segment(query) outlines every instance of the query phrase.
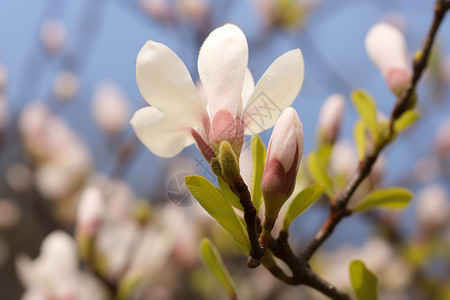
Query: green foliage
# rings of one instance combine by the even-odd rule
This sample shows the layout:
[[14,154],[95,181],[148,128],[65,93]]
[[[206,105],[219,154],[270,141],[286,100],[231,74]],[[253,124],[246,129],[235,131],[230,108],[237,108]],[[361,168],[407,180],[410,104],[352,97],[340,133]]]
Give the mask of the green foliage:
[[192,194],[199,202],[202,207],[225,229],[232,235],[239,244],[242,250],[249,252],[249,243],[247,233],[237,216],[229,201],[227,201],[221,191],[205,178],[196,175],[186,176],[185,181],[186,185]]
[[316,202],[323,193],[325,189],[324,185],[318,184],[314,184],[304,189],[294,198],[289,207],[284,218],[283,224],[283,228],[282,230],[286,231],[295,218],[301,214],[305,211],[314,203]]
[[396,187],[391,187],[389,188],[379,189],[372,192],[365,196],[353,209],[353,211],[363,211],[368,210],[379,207],[383,208],[392,209],[404,209],[409,203],[413,197],[413,193],[406,188]]
[[355,107],[362,119],[364,123],[370,131],[375,139],[377,138],[378,134],[377,113],[377,109],[376,104],[373,98],[365,91],[360,89],[354,91],[351,95],[352,100]]
[[234,180],[239,179],[240,175],[240,170],[238,160],[230,144],[226,141],[221,141],[220,148],[218,158],[220,164],[222,176],[229,180]]
[[361,161],[364,158],[367,144],[366,129],[364,122],[360,119],[355,124],[353,132],[356,146],[359,160]]
[[420,117],[420,113],[418,111],[414,110],[409,110],[405,112],[395,121],[394,126],[395,132],[398,133],[406,129],[416,122],[419,118]]
[[377,278],[371,271],[367,269],[362,261],[358,260],[353,260],[349,266],[350,276],[351,282],[357,299],[362,300],[378,300],[377,287]]
[[236,295],[235,286],[230,275],[224,265],[219,253],[215,247],[208,238],[204,238],[201,242],[201,255],[204,262],[209,269],[217,280],[225,290],[229,294],[231,298]]
[[259,211],[261,205],[263,201],[262,193],[261,188],[261,182],[264,170],[266,159],[266,149],[260,137],[256,135],[253,136],[251,141],[252,159],[252,185],[250,191],[252,200],[256,209]]
[[333,196],[333,184],[331,179],[327,173],[326,168],[321,161],[319,157],[316,153],[313,152],[308,155],[308,167],[311,174],[313,178],[317,183],[322,184],[324,185],[326,189],[326,193],[331,197]]
[[138,276],[132,277],[126,276],[119,282],[117,294],[115,298],[117,300],[123,300],[130,299],[139,284],[141,283],[143,276]]
[[238,197],[233,192],[228,185],[222,178],[218,177],[217,176],[219,186],[222,193],[225,198],[230,202],[232,206],[242,211],[243,211],[243,208]]

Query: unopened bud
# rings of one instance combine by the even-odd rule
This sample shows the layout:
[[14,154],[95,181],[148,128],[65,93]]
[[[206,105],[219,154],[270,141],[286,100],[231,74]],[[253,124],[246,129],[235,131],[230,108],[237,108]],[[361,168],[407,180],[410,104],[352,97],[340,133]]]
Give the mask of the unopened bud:
[[97,232],[105,210],[105,202],[102,193],[98,187],[90,187],[85,190],[81,196],[78,208],[77,221],[77,230],[76,237],[81,257],[86,260],[88,260],[91,254],[93,240]]
[[226,141],[222,141],[220,145],[219,153],[218,157],[220,165],[222,175],[224,177],[232,182],[239,180],[240,176],[240,172],[238,160],[230,144]]
[[278,119],[269,142],[267,159],[261,184],[266,208],[265,213],[266,218],[272,219],[276,219],[282,206],[292,193],[294,188],[299,165],[303,154],[304,146],[303,126],[296,112],[293,108],[286,108]]
[[322,106],[320,114],[319,123],[319,133],[321,142],[328,143],[334,143],[336,140],[339,133],[340,126],[344,115],[345,109],[345,97],[340,94],[333,94],[326,99]]
[[365,42],[366,50],[370,58],[381,72],[392,92],[399,94],[403,92],[408,86],[412,76],[408,62],[408,58],[406,42],[404,36],[398,29],[391,25],[384,23],[379,23],[372,27],[367,34]]

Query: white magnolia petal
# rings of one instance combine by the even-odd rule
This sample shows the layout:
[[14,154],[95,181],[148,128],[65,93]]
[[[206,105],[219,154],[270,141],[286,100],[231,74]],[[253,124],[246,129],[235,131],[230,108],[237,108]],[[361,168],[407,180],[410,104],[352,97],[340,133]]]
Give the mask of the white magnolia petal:
[[404,36],[398,29],[391,25],[384,23],[380,23],[373,26],[366,35],[365,44],[366,50],[370,58],[385,78],[390,69],[395,68],[402,70],[409,70],[409,67],[406,42]]
[[244,33],[236,26],[231,24],[227,24],[216,29],[207,37],[200,50],[198,61],[198,69],[200,78],[204,86],[206,94],[208,98],[207,108],[212,120],[218,110],[227,110],[234,116],[241,112],[242,106],[241,95],[248,59],[248,45]]
[[242,90],[242,106],[245,107],[252,94],[255,87],[254,80],[250,70],[247,68],[244,80],[244,82]]
[[152,41],[148,41],[139,52],[136,63],[136,80],[141,93],[148,103],[156,108],[165,115],[179,116],[183,114],[183,122],[188,125],[198,127],[202,127],[202,119],[207,114],[205,106],[198,93],[190,75],[186,67],[179,57],[169,48],[162,44]]
[[146,147],[157,156],[167,158],[175,156],[182,151],[184,147],[188,146],[187,139],[190,137],[189,128],[184,125],[182,119],[183,115],[178,116],[177,120],[166,116],[154,107],[146,107],[137,111],[130,122],[137,136]]
[[275,60],[259,80],[251,96],[244,109],[243,118],[246,129],[244,134],[252,135],[257,134],[272,127],[283,110],[292,104],[301,89],[304,77],[304,63],[302,54],[300,49],[295,49],[284,54]]

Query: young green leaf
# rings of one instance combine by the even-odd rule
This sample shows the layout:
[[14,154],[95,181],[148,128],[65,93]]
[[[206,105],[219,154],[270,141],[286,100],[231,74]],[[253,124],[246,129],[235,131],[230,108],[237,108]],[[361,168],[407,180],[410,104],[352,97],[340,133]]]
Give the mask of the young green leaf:
[[372,192],[365,196],[362,200],[358,202],[352,210],[357,212],[368,210],[379,207],[383,208],[392,209],[404,209],[409,203],[413,197],[413,193],[406,188],[396,187],[389,188],[379,189]]
[[327,172],[325,168],[321,162],[317,154],[313,152],[309,154],[308,159],[308,167],[313,178],[317,183],[322,184],[324,185],[326,189],[326,193],[331,197],[333,196],[333,186],[332,181]]
[[361,161],[364,157],[365,156],[367,139],[366,138],[366,127],[363,121],[360,119],[355,123],[353,132],[356,146],[359,160]]
[[320,184],[314,184],[304,189],[298,194],[295,197],[290,204],[286,212],[283,223],[283,231],[287,231],[290,225],[294,219],[308,209],[311,205],[317,201],[324,191],[325,187]]
[[355,90],[351,95],[352,100],[355,107],[361,117],[363,121],[376,140],[378,134],[377,125],[377,109],[376,104],[373,98],[366,91],[359,89],[361,90]]
[[195,175],[185,177],[185,181],[186,185],[192,194],[199,202],[202,207],[225,229],[232,235],[239,244],[243,250],[249,251],[249,244],[247,232],[243,227],[229,201],[226,200],[221,192],[213,184],[203,177]]
[[263,201],[262,193],[261,188],[261,182],[264,170],[266,159],[266,149],[261,139],[258,135],[253,136],[251,141],[252,157],[252,184],[250,192],[251,194],[251,198],[253,202],[255,207],[258,211]]
[[349,266],[350,276],[351,282],[357,299],[362,300],[378,300],[377,287],[377,278],[371,271],[367,269],[362,261],[358,260],[353,260]]
[[222,260],[220,254],[208,238],[204,238],[201,242],[201,255],[204,262],[209,269],[217,280],[222,286],[231,298],[236,298],[236,292],[234,283],[232,279],[224,265]]
[[405,112],[395,121],[394,126],[395,132],[399,133],[400,132],[406,129],[418,120],[420,116],[419,112],[415,110],[409,110]]
[[238,197],[233,193],[228,185],[229,184],[226,184],[224,180],[219,177],[217,177],[219,186],[220,189],[225,198],[230,202],[232,206],[242,211],[243,211],[243,208],[240,202]]

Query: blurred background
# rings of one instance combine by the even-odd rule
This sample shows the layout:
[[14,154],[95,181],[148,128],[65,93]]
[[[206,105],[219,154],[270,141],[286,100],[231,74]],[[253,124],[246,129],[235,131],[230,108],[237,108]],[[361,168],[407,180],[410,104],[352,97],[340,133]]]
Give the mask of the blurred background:
[[[146,104],[137,87],[135,76],[135,57],[147,40],[154,40],[170,47],[185,63],[194,80],[198,80],[197,57],[201,44],[212,30],[226,23],[236,24],[245,32],[249,46],[249,67],[256,81],[277,57],[291,49],[301,48],[305,62],[305,79],[302,89],[293,105],[302,120],[305,133],[305,154],[315,148],[319,110],[327,97],[338,92],[346,98],[346,112],[335,156],[337,172],[350,176],[357,163],[352,134],[357,115],[349,99],[352,89],[363,88],[373,95],[380,110],[389,115],[396,100],[365,52],[364,39],[370,27],[379,22],[387,22],[400,29],[406,37],[411,57],[421,48],[433,17],[433,1],[325,0],[222,0],[18,0],[0,2],[0,299],[20,299],[26,290],[27,299],[101,299],[126,278],[147,278],[134,294],[135,299],[220,299],[227,296],[215,292],[217,286],[199,261],[197,245],[202,236],[210,236],[220,249],[244,299],[256,291],[255,299],[289,299],[300,296],[321,299],[316,293],[301,287],[283,287],[264,270],[252,271],[245,268],[245,259],[217,226],[206,225],[213,222],[186,193],[182,178],[187,174],[197,174],[213,179],[206,163],[195,147],[190,147],[173,159],[162,159],[155,156],[138,141],[129,123],[134,112]],[[342,223],[314,259],[319,273],[342,288],[348,288],[347,265],[352,258],[364,258],[374,271],[385,278],[381,283],[387,299],[450,299],[449,249],[450,135],[450,22],[448,17],[441,26],[427,72],[420,82],[419,93],[420,120],[385,151],[376,186],[406,186],[414,191],[415,199],[407,210],[395,213],[378,211],[350,218]],[[44,238],[58,229],[73,237],[80,198],[91,197],[94,188],[106,202],[106,221],[98,226],[97,251],[104,261],[102,268],[76,262],[68,268],[72,274],[56,285],[68,288],[53,290],[54,272],[43,268],[46,250],[40,246]],[[294,223],[291,237],[294,247],[300,249],[318,229],[328,214],[327,208],[318,204]],[[97,283],[89,292],[78,292],[80,283],[91,280]],[[143,271],[133,267],[139,257],[146,261]],[[260,135],[267,145],[271,129]],[[66,298],[68,291],[74,292],[73,298]]]

